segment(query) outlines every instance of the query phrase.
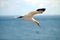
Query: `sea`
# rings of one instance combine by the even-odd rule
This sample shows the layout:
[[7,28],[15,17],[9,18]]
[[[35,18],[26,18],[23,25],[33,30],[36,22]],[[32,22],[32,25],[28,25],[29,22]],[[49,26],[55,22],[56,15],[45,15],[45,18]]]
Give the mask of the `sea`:
[[36,16],[32,17],[34,18],[40,22],[40,27],[32,22],[31,21],[27,21],[16,17],[17,16],[0,16],[0,40],[60,40],[60,16],[55,16],[57,15],[53,16]]

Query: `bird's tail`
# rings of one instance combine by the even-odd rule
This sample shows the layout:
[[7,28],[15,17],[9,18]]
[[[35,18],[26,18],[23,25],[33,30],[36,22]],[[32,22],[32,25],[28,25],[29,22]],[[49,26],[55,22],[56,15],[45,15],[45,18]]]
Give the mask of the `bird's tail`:
[[23,16],[19,16],[18,18],[23,18]]

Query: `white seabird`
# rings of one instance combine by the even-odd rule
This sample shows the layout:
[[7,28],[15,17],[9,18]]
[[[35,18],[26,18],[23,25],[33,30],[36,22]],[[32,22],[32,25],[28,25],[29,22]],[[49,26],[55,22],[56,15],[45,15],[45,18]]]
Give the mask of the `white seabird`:
[[37,14],[41,14],[47,9],[43,8],[39,8],[41,9],[37,9],[36,11],[32,11],[27,14],[23,16],[19,16],[18,18],[22,18],[23,20],[27,20],[33,22],[39,26],[40,28],[39,22],[33,18],[32,19],[33,15]]

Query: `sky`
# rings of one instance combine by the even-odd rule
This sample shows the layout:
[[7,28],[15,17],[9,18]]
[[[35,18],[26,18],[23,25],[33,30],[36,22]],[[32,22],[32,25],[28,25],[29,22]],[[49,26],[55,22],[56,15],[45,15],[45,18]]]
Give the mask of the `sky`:
[[31,11],[35,10],[39,8],[46,8],[46,11],[41,15],[60,15],[60,0],[0,0],[0,17],[2,15],[6,16],[13,15],[23,15]]

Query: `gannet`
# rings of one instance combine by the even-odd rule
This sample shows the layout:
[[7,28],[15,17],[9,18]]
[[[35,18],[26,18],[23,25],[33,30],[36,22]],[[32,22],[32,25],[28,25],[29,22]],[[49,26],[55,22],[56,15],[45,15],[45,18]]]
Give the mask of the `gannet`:
[[23,20],[27,20],[32,22],[36,24],[40,27],[40,26],[39,22],[35,19],[32,17],[36,14],[41,14],[47,9],[43,8],[39,8],[41,9],[37,9],[36,11],[32,11],[28,13],[23,16],[19,16],[18,18],[22,18]]

